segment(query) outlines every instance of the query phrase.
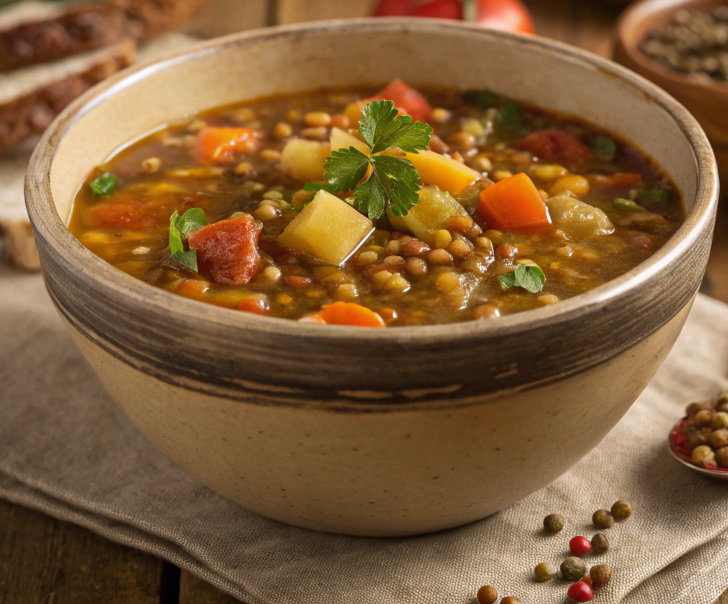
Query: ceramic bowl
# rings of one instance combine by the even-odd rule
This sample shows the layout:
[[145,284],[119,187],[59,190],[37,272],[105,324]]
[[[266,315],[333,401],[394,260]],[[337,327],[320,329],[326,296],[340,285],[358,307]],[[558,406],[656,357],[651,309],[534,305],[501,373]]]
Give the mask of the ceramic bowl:
[[[501,33],[461,23],[427,20],[363,19],[262,30],[222,38],[112,78],[71,105],[46,132],[33,157],[27,178],[27,199],[48,290],[75,341],[112,396],[152,441],[188,472],[223,495],[260,514],[298,526],[354,535],[408,535],[436,531],[484,518],[552,482],[599,443],[645,388],[676,340],[701,281],[709,251],[718,187],[713,155],[701,129],[685,109],[653,85],[613,63],[556,42]],[[364,83],[381,84],[398,76],[414,85],[431,84],[462,89],[487,88],[537,105],[582,117],[631,139],[666,168],[688,202],[687,220],[673,238],[650,259],[609,284],[556,305],[490,321],[373,330],[312,325],[230,311],[174,295],[127,276],[86,250],[65,227],[73,197],[84,176],[120,145],[164,123],[202,109],[264,95]]]
[[698,10],[705,11],[724,4],[726,0],[641,0],[632,4],[621,16],[617,26],[616,39],[613,54],[614,60],[654,82],[680,101],[696,118],[707,134],[713,146],[720,170],[723,174],[728,173],[728,93],[728,85],[724,84],[699,82],[688,78],[663,66],[641,52],[639,45],[651,29],[663,26],[673,21],[676,12],[681,9]]

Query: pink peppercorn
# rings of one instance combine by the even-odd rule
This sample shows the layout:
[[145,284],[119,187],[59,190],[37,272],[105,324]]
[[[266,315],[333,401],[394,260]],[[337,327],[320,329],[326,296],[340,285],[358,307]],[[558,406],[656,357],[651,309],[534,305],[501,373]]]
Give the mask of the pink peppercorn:
[[569,543],[569,548],[573,556],[582,556],[589,552],[591,548],[591,544],[590,540],[585,537],[581,536],[576,536],[571,539]]
[[594,592],[591,586],[584,582],[580,581],[571,585],[567,592],[570,599],[576,602],[587,602],[592,600],[594,596]]

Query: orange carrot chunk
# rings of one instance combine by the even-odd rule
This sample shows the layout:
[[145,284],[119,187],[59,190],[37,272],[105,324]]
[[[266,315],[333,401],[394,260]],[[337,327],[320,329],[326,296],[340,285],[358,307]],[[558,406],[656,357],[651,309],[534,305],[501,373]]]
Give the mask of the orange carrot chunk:
[[323,306],[321,310],[310,318],[314,321],[324,324],[335,325],[344,325],[364,327],[380,328],[387,327],[384,319],[378,314],[370,309],[356,303],[340,302],[336,302],[333,304]]
[[551,223],[547,208],[535,185],[525,173],[520,173],[503,180],[488,187],[481,192],[478,213],[490,228],[505,230],[524,228],[544,227]]
[[235,152],[255,143],[257,134],[255,130],[243,128],[204,127],[198,131],[197,138],[192,150],[193,159],[202,163],[225,163],[233,160]]

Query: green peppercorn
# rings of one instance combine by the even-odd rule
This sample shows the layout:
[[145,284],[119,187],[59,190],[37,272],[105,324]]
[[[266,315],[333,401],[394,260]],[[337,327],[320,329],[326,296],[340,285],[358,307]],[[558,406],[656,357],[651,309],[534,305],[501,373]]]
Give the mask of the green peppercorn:
[[537,564],[534,570],[534,573],[536,581],[541,582],[547,581],[553,578],[558,573],[558,569],[555,565],[544,562]]
[[728,468],[728,446],[718,449],[715,453],[715,458],[718,465],[723,468]]
[[619,500],[614,503],[611,509],[611,513],[615,520],[623,520],[629,517],[632,513],[632,509],[631,505],[627,502],[623,500]]
[[614,522],[614,518],[610,512],[606,510],[600,509],[595,512],[592,519],[595,526],[600,529],[606,529],[611,528]]
[[607,583],[608,583],[611,578],[611,571],[607,565],[602,564],[598,565],[592,566],[589,573],[592,581],[592,587],[597,588],[601,587]]
[[479,604],[493,604],[497,601],[498,597],[498,592],[493,586],[489,585],[485,585],[478,589],[476,598]]
[[723,447],[728,446],[728,429],[722,428],[724,429],[717,429],[712,432],[711,433],[708,440],[711,447],[715,449],[719,449]]
[[717,429],[728,428],[728,412],[718,411],[720,412],[715,413],[712,420],[712,428]]
[[564,518],[557,514],[550,514],[544,518],[543,524],[544,528],[548,533],[555,534],[561,531],[564,527]]
[[578,557],[570,557],[563,561],[560,567],[561,573],[563,578],[570,581],[578,581],[586,572],[586,563]]
[[602,533],[598,533],[591,539],[592,549],[592,554],[597,555],[601,554],[607,551],[609,545],[607,537]]

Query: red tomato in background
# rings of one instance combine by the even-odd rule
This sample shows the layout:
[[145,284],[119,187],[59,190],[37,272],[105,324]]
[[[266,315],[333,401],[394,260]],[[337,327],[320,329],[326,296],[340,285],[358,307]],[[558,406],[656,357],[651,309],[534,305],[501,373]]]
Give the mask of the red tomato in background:
[[563,130],[552,129],[533,132],[525,137],[518,143],[518,147],[528,151],[540,158],[577,163],[591,157],[592,153],[590,149],[570,133]]
[[390,100],[394,102],[394,106],[409,115],[415,121],[427,121],[431,115],[432,107],[423,95],[413,88],[404,83],[401,79],[397,78],[391,82],[383,89],[373,96],[371,100]]
[[532,16],[522,0],[380,0],[372,15],[382,17],[405,16],[437,18],[472,21],[485,27],[506,31],[526,33],[534,33],[534,26]]

